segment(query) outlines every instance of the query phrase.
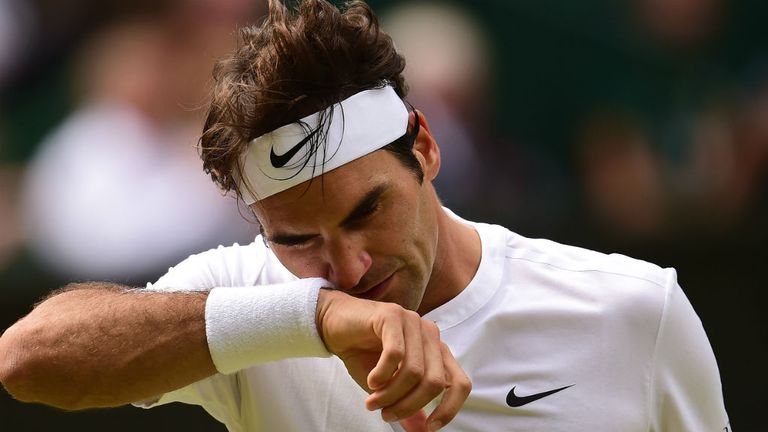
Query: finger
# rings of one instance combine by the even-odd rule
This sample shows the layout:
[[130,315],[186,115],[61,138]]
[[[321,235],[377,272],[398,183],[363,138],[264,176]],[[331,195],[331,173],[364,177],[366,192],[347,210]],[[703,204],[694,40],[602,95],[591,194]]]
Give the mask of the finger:
[[426,421],[427,417],[424,410],[419,410],[417,413],[409,417],[403,419],[399,421],[400,426],[407,432],[427,432],[427,425]]
[[461,408],[472,390],[472,385],[470,380],[453,356],[449,348],[442,342],[441,347],[446,374],[448,381],[441,402],[430,415],[427,420],[430,431],[434,431],[448,424],[455,416]]
[[[405,344],[405,351],[404,356],[393,378],[383,387],[377,389],[366,401],[366,405],[371,409],[376,409],[388,406],[403,398],[421,381],[425,370],[422,341],[421,320],[417,313],[412,311],[403,311],[403,333]],[[386,421],[393,421],[397,418],[385,417]]]
[[367,379],[367,384],[370,389],[375,391],[383,386],[392,379],[405,355],[406,349],[406,344],[402,320],[400,316],[403,309],[393,309],[382,321],[381,328],[379,332],[382,344],[382,352],[376,365],[369,373]]
[[385,402],[381,406],[385,407],[382,411],[382,415],[388,418],[406,418],[416,413],[441,394],[447,385],[447,381],[439,330],[435,324],[421,319],[422,339],[424,358],[425,370],[422,378],[409,394],[390,405]]

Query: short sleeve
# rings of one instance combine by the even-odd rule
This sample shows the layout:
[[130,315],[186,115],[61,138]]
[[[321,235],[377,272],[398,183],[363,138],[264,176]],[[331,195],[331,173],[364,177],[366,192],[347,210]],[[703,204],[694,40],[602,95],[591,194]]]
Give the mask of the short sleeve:
[[712,349],[701,322],[676,280],[675,270],[667,270],[669,274],[667,285],[666,301],[660,324],[655,355],[652,399],[651,404],[652,410],[651,431],[730,431],[728,416],[725,409],[718,366]]
[[155,291],[173,292],[208,291],[216,287],[237,287],[257,285],[263,268],[266,264],[266,251],[259,241],[243,246],[237,244],[227,247],[223,246],[190,256],[172,268],[155,283],[148,283],[145,289]]

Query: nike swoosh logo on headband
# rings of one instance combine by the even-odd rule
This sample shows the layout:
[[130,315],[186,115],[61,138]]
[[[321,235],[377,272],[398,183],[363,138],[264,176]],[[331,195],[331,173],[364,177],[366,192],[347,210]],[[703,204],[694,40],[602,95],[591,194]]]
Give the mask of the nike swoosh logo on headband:
[[270,161],[273,167],[278,168],[284,167],[307,142],[319,131],[319,127],[317,128],[282,155],[277,155],[274,151],[274,147],[271,148],[270,153]]

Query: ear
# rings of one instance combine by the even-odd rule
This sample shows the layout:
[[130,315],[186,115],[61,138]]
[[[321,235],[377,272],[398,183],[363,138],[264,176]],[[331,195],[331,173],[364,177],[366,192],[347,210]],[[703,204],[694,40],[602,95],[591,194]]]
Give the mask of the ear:
[[[426,181],[433,181],[437,176],[440,168],[441,158],[439,147],[430,130],[425,115],[421,112],[417,110],[420,129],[414,143],[413,150],[414,154],[419,161],[421,165],[424,175]],[[412,111],[409,116],[409,126],[413,127],[416,116]]]

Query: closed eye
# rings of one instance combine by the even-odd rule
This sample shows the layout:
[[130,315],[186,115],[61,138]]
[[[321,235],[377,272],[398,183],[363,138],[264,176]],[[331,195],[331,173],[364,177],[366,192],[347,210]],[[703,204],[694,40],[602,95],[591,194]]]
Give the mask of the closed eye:
[[268,239],[271,243],[283,246],[292,247],[296,247],[301,246],[318,236],[313,234],[303,235],[294,235],[283,234],[279,235],[276,235]]

